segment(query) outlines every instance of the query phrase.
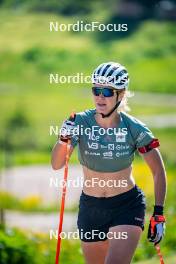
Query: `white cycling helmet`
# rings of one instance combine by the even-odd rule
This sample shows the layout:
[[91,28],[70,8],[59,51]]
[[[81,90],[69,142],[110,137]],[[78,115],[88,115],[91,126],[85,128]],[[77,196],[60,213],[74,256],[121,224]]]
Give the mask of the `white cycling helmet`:
[[112,62],[106,62],[108,63],[103,63],[98,66],[94,71],[92,75],[92,83],[96,85],[97,84],[105,86],[106,85],[107,87],[107,85],[119,90],[120,89],[126,89],[128,88],[129,80],[129,76],[127,71],[125,67],[118,63]]

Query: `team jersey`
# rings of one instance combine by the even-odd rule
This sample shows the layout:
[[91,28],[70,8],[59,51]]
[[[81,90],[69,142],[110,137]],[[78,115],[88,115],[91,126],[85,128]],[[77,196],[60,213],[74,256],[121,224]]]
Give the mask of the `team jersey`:
[[71,140],[71,144],[74,148],[78,144],[78,157],[80,164],[81,164],[92,170],[102,172],[114,172],[122,170],[129,167],[133,162],[136,149],[143,147],[150,143],[154,138],[152,132],[147,128],[145,124],[140,121],[132,116],[122,112],[119,113],[120,117],[120,120],[117,126],[113,128],[104,128],[98,125],[95,118],[96,109],[90,109],[76,114],[75,122],[76,128],[74,132],[74,135]]

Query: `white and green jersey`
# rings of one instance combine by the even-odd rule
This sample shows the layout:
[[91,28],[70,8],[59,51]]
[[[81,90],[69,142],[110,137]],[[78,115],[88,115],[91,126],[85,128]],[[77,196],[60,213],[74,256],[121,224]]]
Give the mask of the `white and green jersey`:
[[123,112],[120,112],[120,121],[116,128],[108,128],[106,129],[98,125],[95,119],[96,109],[91,109],[76,114],[75,123],[76,125],[75,134],[71,140],[71,144],[74,148],[78,143],[78,156],[80,163],[90,169],[95,171],[106,172],[115,172],[127,168],[131,165],[134,158],[135,153],[136,149],[145,146],[151,142],[154,138],[152,132],[141,122],[137,119]]

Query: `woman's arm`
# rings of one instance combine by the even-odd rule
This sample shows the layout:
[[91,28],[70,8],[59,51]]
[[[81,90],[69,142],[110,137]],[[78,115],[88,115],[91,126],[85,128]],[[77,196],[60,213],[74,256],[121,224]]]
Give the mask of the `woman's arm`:
[[144,159],[148,165],[152,172],[152,173],[154,180],[155,202],[155,205],[158,205],[163,206],[165,201],[166,193],[166,173],[161,155],[158,149],[154,149],[142,155]]
[[72,115],[74,116],[70,116],[70,118],[64,121],[60,130],[60,133],[58,137],[58,141],[53,148],[52,152],[51,161],[52,168],[55,170],[61,169],[65,164],[66,160],[67,150],[67,145],[71,143],[71,144],[69,147],[69,157],[70,157],[77,142],[79,138],[78,137],[72,138],[76,135],[74,135],[75,123],[76,114]]
[[[53,148],[52,152],[51,161],[52,168],[55,170],[61,169],[65,164],[67,151],[67,143],[61,143],[57,142]],[[72,153],[74,149],[71,145],[70,148],[69,156],[71,156]]]

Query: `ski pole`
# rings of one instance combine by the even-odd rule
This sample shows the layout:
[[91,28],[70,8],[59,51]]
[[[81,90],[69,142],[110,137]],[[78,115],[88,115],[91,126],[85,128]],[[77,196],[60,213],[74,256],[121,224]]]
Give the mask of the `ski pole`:
[[[59,264],[60,251],[61,247],[61,239],[60,235],[62,231],[63,221],[64,212],[65,204],[66,191],[66,187],[68,172],[68,168],[69,156],[71,140],[69,139],[68,139],[66,151],[66,159],[64,171],[64,183],[62,191],[61,205],[60,210],[60,216],[58,229],[57,246],[56,251],[55,264]],[[69,119],[70,121],[74,121],[75,117],[75,115],[76,114],[72,113]]]
[[156,247],[155,248],[160,259],[160,264],[164,264],[163,256],[162,256],[159,244],[158,244],[154,246]]

